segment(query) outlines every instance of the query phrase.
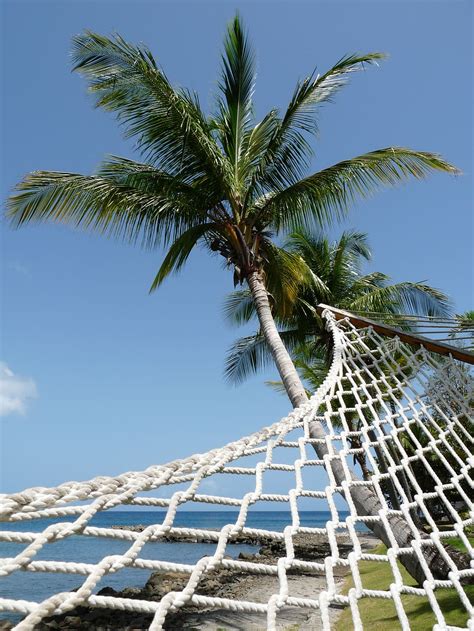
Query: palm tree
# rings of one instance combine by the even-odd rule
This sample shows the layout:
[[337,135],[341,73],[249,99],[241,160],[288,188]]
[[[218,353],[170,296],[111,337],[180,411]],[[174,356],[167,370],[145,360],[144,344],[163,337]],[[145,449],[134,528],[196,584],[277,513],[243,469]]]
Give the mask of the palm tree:
[[470,310],[456,316],[456,324],[450,336],[453,338],[453,342],[457,341],[462,343],[462,345],[472,352],[474,352],[474,310]]
[[[383,185],[392,185],[411,176],[419,178],[434,170],[456,173],[456,169],[435,154],[391,147],[367,153],[305,176],[312,151],[306,137],[317,132],[316,110],[343,87],[352,73],[385,57],[379,53],[345,56],[323,75],[312,75],[298,83],[284,115],[273,109],[257,123],[254,118],[255,57],[238,16],[228,25],[215,113],[206,117],[195,93],[173,87],[147,48],[130,44],[117,35],[111,38],[88,32],[73,38],[74,69],[86,78],[99,107],[116,113],[128,137],[135,137],[144,163],[117,157],[106,159],[95,175],[39,171],[26,176],[8,202],[10,219],[18,226],[31,221],[50,220],[89,229],[152,247],[163,245],[169,249],[151,288],[156,289],[170,273],[180,269],[197,243],[221,255],[234,273],[235,282],[246,283],[252,294],[264,334],[293,404],[297,406],[307,399],[273,321],[264,283],[275,258],[285,259],[271,240],[272,235],[300,225],[324,225],[344,215],[351,199],[367,195]],[[296,263],[287,257],[282,263],[290,267]]]
[[433,170],[455,174],[458,170],[436,154],[395,147],[381,149],[348,159],[320,171],[308,174],[311,155],[310,137],[318,131],[316,114],[320,105],[332,100],[351,74],[384,58],[380,53],[345,56],[324,74],[313,74],[298,83],[285,112],[273,109],[257,122],[254,116],[255,56],[238,16],[227,27],[215,111],[208,116],[202,109],[197,94],[173,86],[147,47],[129,43],[119,36],[107,37],[88,31],[73,40],[73,67],[88,80],[91,92],[97,97],[97,106],[115,113],[127,137],[135,137],[143,163],[114,156],[105,160],[94,175],[40,171],[29,174],[17,186],[7,205],[12,224],[19,226],[29,222],[49,220],[99,232],[153,248],[161,245],[168,250],[152,285],[154,291],[169,274],[182,268],[196,244],[221,256],[234,275],[234,283],[245,283],[251,291],[260,325],[293,406],[307,402],[305,390],[275,325],[265,283],[275,267],[281,270],[291,292],[292,279],[304,273],[298,259],[282,252],[273,242],[271,237],[303,225],[325,225],[344,216],[353,200],[412,177],[420,179]]
[[[380,272],[362,273],[363,264],[372,258],[366,234],[350,231],[345,231],[337,241],[332,242],[324,235],[313,235],[303,230],[292,232],[283,248],[293,257],[299,257],[309,269],[293,293],[292,302],[281,300],[279,284],[275,287],[279,300],[271,300],[272,313],[280,329],[280,335],[293,355],[295,363],[311,391],[315,390],[324,378],[332,357],[332,339],[326,330],[325,323],[316,311],[315,306],[321,303],[353,312],[375,312],[385,314],[383,321],[407,329],[412,326],[410,319],[402,320],[401,314],[411,315],[445,316],[450,312],[449,299],[442,292],[422,282],[403,282],[391,284],[389,276]],[[267,364],[272,358],[264,333],[260,332],[237,340],[228,353],[226,364],[226,376],[231,382],[238,383]],[[236,324],[246,323],[255,317],[255,307],[249,290],[240,290],[229,294],[224,307],[227,318]],[[274,289],[270,282],[268,288],[271,297]]]
[[[285,246],[291,254],[301,257],[310,270],[310,283],[306,278],[301,284],[292,304],[273,300],[272,308],[282,336],[290,350],[294,364],[309,394],[315,391],[324,380],[332,360],[332,339],[314,306],[321,303],[350,311],[373,311],[386,314],[384,319],[387,323],[409,328],[411,323],[399,318],[400,314],[444,316],[449,312],[449,300],[443,293],[424,283],[403,282],[389,285],[389,277],[381,272],[362,273],[363,263],[371,260],[371,253],[366,234],[352,231],[344,232],[338,240],[332,243],[323,235],[314,236],[304,231],[298,231],[290,235]],[[233,382],[240,382],[250,374],[256,372],[272,359],[263,334],[258,333],[238,340],[234,345],[227,356],[226,376]],[[248,289],[230,294],[226,302],[225,311],[230,320],[238,324],[250,321],[256,315]],[[364,480],[370,479],[371,473],[359,438],[354,437],[349,440],[354,451],[354,461],[359,464]],[[360,430],[360,419],[356,413],[346,412],[345,419],[351,432]],[[387,494],[393,507],[399,506],[395,489],[388,483]],[[386,469],[385,459],[382,451],[375,447],[381,471]],[[269,381],[268,385],[281,392],[285,392],[282,381]],[[348,409],[354,408],[356,401],[347,393],[344,397]],[[410,498],[412,493],[404,477],[401,481]],[[333,417],[333,426],[338,428],[338,417]],[[376,438],[373,432],[371,438],[376,444]]]

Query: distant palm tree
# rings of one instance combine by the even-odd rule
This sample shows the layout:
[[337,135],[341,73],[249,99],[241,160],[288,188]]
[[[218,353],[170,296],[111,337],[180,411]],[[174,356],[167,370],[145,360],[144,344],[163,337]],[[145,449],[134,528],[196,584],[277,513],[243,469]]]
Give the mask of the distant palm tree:
[[[354,312],[375,312],[385,314],[382,319],[386,322],[406,329],[410,328],[410,320],[401,320],[400,315],[411,315],[446,316],[450,310],[448,297],[440,291],[424,283],[407,281],[391,284],[389,276],[380,272],[362,273],[363,262],[370,261],[371,255],[366,234],[348,231],[343,233],[339,240],[332,242],[325,236],[312,234],[301,230],[291,234],[284,247],[293,256],[302,258],[309,270],[294,293],[292,301],[273,300],[271,307],[281,335],[309,389],[314,391],[323,380],[331,359],[332,339],[315,307],[321,303]],[[228,354],[226,365],[226,376],[232,381],[238,383],[270,362],[272,356],[264,335],[262,331],[237,340]],[[224,306],[227,317],[236,324],[248,323],[256,315],[254,303],[249,290],[239,290],[229,295]],[[270,296],[273,288],[269,283]],[[281,291],[277,283],[276,292]]]
[[474,310],[470,310],[458,315],[457,313],[456,318],[458,321],[458,327],[460,331],[465,330],[472,330],[474,327]]
[[[325,379],[332,359],[332,339],[325,327],[325,323],[314,308],[320,303],[351,311],[368,311],[386,314],[383,320],[393,324],[391,316],[396,316],[397,327],[409,328],[409,322],[400,320],[399,315],[414,313],[418,315],[443,316],[449,312],[449,300],[443,293],[424,283],[403,282],[389,285],[389,277],[379,272],[362,274],[362,264],[372,259],[366,235],[358,232],[344,232],[339,240],[331,243],[325,235],[314,236],[303,231],[292,233],[285,246],[291,254],[301,257],[311,272],[301,284],[292,304],[274,300],[272,306],[275,319],[280,326],[280,333],[290,351],[295,366],[309,394],[314,392]],[[262,332],[237,340],[227,356],[226,375],[232,382],[239,382],[269,363],[271,355]],[[229,319],[238,324],[250,321],[255,315],[255,308],[249,291],[244,290],[233,292],[228,298],[225,305],[225,311]],[[371,474],[359,439],[355,436],[349,440],[355,452],[354,460],[358,462],[365,480],[369,479]],[[344,416],[351,432],[359,430],[359,416],[348,411]],[[268,381],[268,385],[281,392],[286,392],[282,381]],[[345,395],[347,408],[354,408],[356,403],[350,395]],[[382,469],[385,465],[382,452],[376,450]],[[392,504],[396,504],[393,488],[388,488]],[[331,420],[336,428],[340,427],[337,416]]]
[[[312,153],[308,138],[317,132],[316,110],[331,99],[353,72],[384,58],[380,53],[345,56],[323,75],[312,75],[298,83],[287,108],[282,114],[274,108],[257,123],[254,116],[255,56],[238,17],[228,25],[214,114],[205,115],[197,95],[187,90],[174,88],[147,48],[130,44],[118,35],[110,38],[87,31],[74,39],[73,55],[74,68],[86,77],[99,107],[115,112],[128,137],[135,137],[145,163],[117,157],[106,159],[95,175],[37,171],[26,176],[8,201],[8,213],[14,225],[46,220],[70,224],[154,248],[160,245],[168,249],[151,289],[156,289],[169,274],[182,268],[196,244],[222,257],[226,265],[233,270],[235,284],[244,282],[251,291],[262,331],[293,406],[307,402],[305,390],[275,325],[266,287],[269,277],[277,272],[285,282],[285,294],[291,295],[295,283],[306,273],[299,258],[282,251],[272,240],[273,236],[304,225],[323,226],[345,215],[351,202],[386,185],[393,185],[412,176],[420,179],[432,171],[456,173],[457,169],[435,154],[394,147],[377,150],[339,163],[318,172],[307,174]],[[373,496],[364,509],[368,515],[379,509]]]
[[453,342],[457,340],[462,342],[465,347],[472,352],[474,351],[474,310],[470,310],[456,316],[456,323],[450,336],[453,338]]

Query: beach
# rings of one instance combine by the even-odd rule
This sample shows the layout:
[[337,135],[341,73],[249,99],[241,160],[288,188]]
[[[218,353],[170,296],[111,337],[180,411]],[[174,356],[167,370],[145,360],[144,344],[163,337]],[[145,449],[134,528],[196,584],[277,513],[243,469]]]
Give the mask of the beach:
[[[279,580],[277,575],[251,573],[240,570],[219,568],[202,576],[196,592],[202,595],[266,604],[272,595],[279,593]],[[241,612],[224,609],[206,609],[186,605],[167,616],[164,628],[169,630],[192,629],[211,631],[256,631],[266,629],[266,614]],[[47,618],[36,627],[40,631],[55,629],[79,629],[109,631],[127,631],[147,629],[153,616],[139,613],[110,611],[105,609],[89,607],[80,607],[64,615]],[[108,576],[103,580],[107,586],[98,591],[99,595],[145,600],[158,601],[169,592],[183,590],[190,576],[177,572],[154,572],[142,587],[128,587],[118,590],[106,584]],[[242,550],[235,557],[250,563],[272,565],[286,555],[283,541],[267,540],[254,541],[245,536],[235,548]],[[288,590],[291,597],[317,599],[320,592],[327,588],[326,578],[323,571],[295,568],[287,570]],[[283,631],[314,631],[323,628],[319,610],[305,607],[284,607],[279,610],[277,618],[277,629]],[[320,561],[330,555],[331,551],[327,537],[317,534],[298,534],[293,537],[295,559],[305,561]],[[353,548],[347,535],[338,535],[337,540],[340,557],[345,558]],[[369,533],[359,533],[359,539],[364,550],[370,550],[378,544],[379,540]],[[334,569],[334,581],[337,592],[341,590],[348,569],[337,565]],[[340,613],[340,607],[331,607],[329,611],[331,624],[336,621]],[[139,532],[146,526],[141,524],[117,526]],[[192,547],[197,545],[189,540],[178,545]],[[177,545],[171,541],[167,545]]]

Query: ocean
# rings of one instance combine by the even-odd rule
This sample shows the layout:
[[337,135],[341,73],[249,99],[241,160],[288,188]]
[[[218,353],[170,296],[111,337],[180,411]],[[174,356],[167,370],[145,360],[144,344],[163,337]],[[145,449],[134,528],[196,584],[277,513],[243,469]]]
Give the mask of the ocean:
[[[76,588],[85,580],[85,576],[53,573],[15,571],[12,575],[0,578],[0,595],[5,598],[12,598],[38,602],[55,593]],[[37,556],[36,560],[74,561],[95,564],[105,556],[124,553],[130,546],[130,542],[111,539],[80,536],[74,536],[44,546]],[[185,563],[196,563],[202,556],[213,555],[215,548],[215,543],[189,543],[163,542],[146,544],[140,553],[141,558],[155,559]],[[115,525],[147,525],[161,523],[166,515],[163,511],[110,511],[97,514],[89,524],[106,528]],[[178,512],[174,521],[174,526],[214,529],[221,529],[224,525],[236,522],[238,511],[186,511]],[[96,588],[96,592],[106,586],[121,589],[134,586],[142,587],[152,573],[148,570],[126,568],[116,573],[106,575]],[[292,520],[289,512],[260,511],[248,513],[246,523],[248,527],[278,531],[282,531]],[[300,511],[301,526],[322,528],[330,518],[329,511]],[[0,530],[41,531],[53,522],[53,520],[36,520],[15,524],[0,524]],[[0,542],[0,557],[13,557],[24,549],[26,545]],[[255,552],[258,547],[245,544],[235,544],[227,546],[227,554],[235,558],[241,552]],[[340,521],[345,519],[347,512],[339,511]],[[0,618],[12,618],[11,614],[0,613]],[[73,521],[65,518],[59,521]]]

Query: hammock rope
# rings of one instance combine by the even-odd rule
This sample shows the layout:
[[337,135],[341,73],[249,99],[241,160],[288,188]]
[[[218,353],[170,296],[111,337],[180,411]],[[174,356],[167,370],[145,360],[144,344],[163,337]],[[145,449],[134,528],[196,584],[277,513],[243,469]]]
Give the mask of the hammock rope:
[[[253,434],[206,453],[114,477],[98,477],[85,482],[68,482],[53,488],[38,487],[0,496],[0,520],[9,524],[33,524],[41,518],[53,522],[43,530],[0,530],[0,542],[24,546],[21,552],[0,558],[0,579],[20,572],[73,574],[83,581],[77,591],[62,591],[37,602],[0,597],[0,611],[24,615],[15,628],[21,631],[32,630],[48,616],[62,614],[84,605],[152,615],[150,630],[163,629],[168,615],[190,605],[198,609],[221,609],[266,615],[268,630],[277,630],[279,612],[288,606],[319,612],[323,629],[330,629],[331,608],[350,607],[355,631],[363,629],[359,605],[364,598],[392,599],[401,628],[408,631],[411,625],[402,598],[407,594],[428,600],[437,621],[436,631],[451,630],[436,599],[437,589],[453,588],[474,628],[474,610],[464,586],[474,579],[474,551],[467,536],[474,526],[474,444],[471,413],[474,400],[474,380],[468,365],[448,355],[441,357],[423,347],[406,344],[396,337],[386,337],[371,326],[357,327],[348,316],[337,320],[329,308],[322,312],[333,341],[333,358],[327,377],[309,401],[280,421]],[[125,568],[181,573],[188,581],[182,590],[169,592],[159,602],[95,594],[104,578]],[[252,575],[267,574],[277,578],[277,587],[266,603],[199,594],[202,578],[221,569],[237,570]],[[123,554],[108,555],[96,563],[39,559],[45,556],[51,544],[76,535],[129,542]],[[193,564],[149,559],[141,555],[145,546],[172,535],[173,540],[215,541],[214,553]],[[95,514],[122,506],[157,508],[157,521],[140,532],[90,525]],[[282,542],[286,553],[273,564],[228,558],[228,546],[244,535]],[[198,503],[217,508],[232,507],[238,510],[237,518],[218,530],[177,526],[176,516]],[[246,522],[253,506],[260,502],[278,502],[289,511],[288,523],[282,532],[250,527]],[[322,573],[327,586],[312,598],[291,595],[287,574],[297,568]],[[293,537],[306,534],[325,535],[332,553],[317,562],[297,559]],[[389,565],[394,579],[389,589],[367,590],[361,580],[359,563],[372,559]],[[249,492],[226,495],[205,492],[204,482],[216,475],[239,476],[254,482]],[[324,527],[302,526],[298,500],[325,502],[331,515]],[[388,545],[385,554],[367,554],[360,543],[361,525],[380,533]],[[416,587],[404,583],[397,561],[408,561],[421,567],[425,579]],[[461,541],[472,561],[460,568],[442,543],[453,536]],[[267,492],[266,474],[273,471],[286,472],[294,480],[278,493]],[[334,577],[335,568],[344,568],[353,576],[354,586],[346,595],[339,593]],[[363,457],[371,471],[369,480],[359,479],[352,470],[354,461]],[[311,471],[323,472],[327,481],[320,489],[306,484]],[[351,552],[345,557],[337,549],[340,532],[350,539]],[[375,502],[376,510],[364,511],[360,504],[362,495]],[[350,514],[341,515],[335,498],[342,494]],[[435,556],[447,569],[442,577],[431,565]],[[168,488],[170,497],[153,497],[147,493]],[[446,528],[439,529],[437,514],[441,510],[448,522]],[[282,448],[291,455],[290,464],[278,460]],[[416,520],[423,520],[430,532],[420,530]],[[397,506],[390,505],[389,493],[397,497]],[[238,462],[250,456],[257,464]],[[409,535],[400,545],[403,528]]]

